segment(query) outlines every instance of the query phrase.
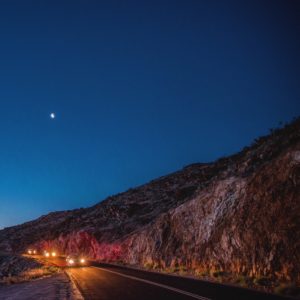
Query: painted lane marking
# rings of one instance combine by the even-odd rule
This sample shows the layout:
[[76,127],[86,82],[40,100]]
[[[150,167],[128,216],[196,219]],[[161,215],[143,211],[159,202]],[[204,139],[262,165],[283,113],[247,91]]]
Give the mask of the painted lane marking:
[[150,284],[156,286],[173,291],[187,296],[191,297],[195,299],[204,300],[212,300],[209,298],[207,298],[193,293],[187,292],[183,290],[171,287],[171,286],[166,285],[143,279],[136,277],[128,275],[127,275],[117,272],[105,269],[104,268],[91,266],[93,268],[101,269],[101,270],[115,274],[116,274],[123,277],[138,281]]
[[77,281],[73,275],[74,274],[72,274],[67,271],[65,271],[65,272],[69,278],[70,279],[72,291],[75,299],[78,300],[85,300],[85,299],[82,293],[79,288],[79,285]]

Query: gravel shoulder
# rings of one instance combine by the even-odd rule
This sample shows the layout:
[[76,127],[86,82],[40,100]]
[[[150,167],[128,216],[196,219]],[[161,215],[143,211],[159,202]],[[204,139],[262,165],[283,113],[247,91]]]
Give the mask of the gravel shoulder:
[[56,300],[81,300],[83,299],[74,286],[67,275],[64,273],[60,273],[49,277],[40,279],[28,282],[16,284],[12,285],[0,286],[0,300],[30,300],[34,299],[39,300],[39,299]]

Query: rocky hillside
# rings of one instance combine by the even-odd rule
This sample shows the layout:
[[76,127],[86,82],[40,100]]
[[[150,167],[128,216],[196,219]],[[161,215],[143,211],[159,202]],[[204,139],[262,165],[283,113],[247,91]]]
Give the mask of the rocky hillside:
[[110,261],[122,261],[130,264],[149,265],[164,268],[180,266],[193,270],[218,270],[252,276],[271,275],[300,283],[300,118],[282,129],[275,130],[268,136],[257,139],[252,146],[244,148],[240,153],[208,164],[195,164],[139,187],[111,197],[90,208],[63,212],[56,212],[27,223],[0,231],[0,251],[22,252],[28,247],[36,247],[40,250],[54,248],[62,253],[81,252],[95,259]]

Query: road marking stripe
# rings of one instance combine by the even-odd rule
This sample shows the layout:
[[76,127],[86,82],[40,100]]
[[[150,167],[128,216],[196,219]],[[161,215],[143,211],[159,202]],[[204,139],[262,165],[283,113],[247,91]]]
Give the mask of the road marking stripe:
[[79,286],[77,282],[77,281],[72,274],[67,271],[64,272],[66,273],[70,280],[73,294],[76,300],[85,300],[85,299],[79,288]]
[[183,290],[171,287],[171,286],[166,285],[143,279],[136,277],[132,276],[109,270],[99,267],[91,266],[94,268],[100,269],[104,271],[119,275],[120,276],[139,281],[153,285],[166,289],[182,294],[189,296],[196,299],[203,300],[210,300],[212,299],[204,297],[193,293],[187,292]]

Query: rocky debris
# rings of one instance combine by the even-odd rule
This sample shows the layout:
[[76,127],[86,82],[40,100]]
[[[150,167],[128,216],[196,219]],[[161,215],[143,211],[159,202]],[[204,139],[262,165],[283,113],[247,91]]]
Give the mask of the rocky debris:
[[42,267],[42,264],[33,259],[16,255],[0,255],[0,280],[4,277],[14,276],[18,276],[20,274],[28,270],[29,270]]
[[24,283],[20,285],[0,286],[0,300],[24,300],[41,299],[54,300],[58,299],[73,300],[82,300],[83,298],[75,286],[73,286],[66,274],[62,273],[55,275],[51,277],[44,278],[37,281],[30,282]]
[[300,118],[281,129],[275,130],[268,136],[260,138],[237,154],[229,157],[222,158],[213,163],[190,165],[175,173],[165,176],[139,187],[111,197],[90,208],[61,212],[56,212],[27,223],[0,231],[0,250],[20,252],[29,247],[40,249],[56,249],[62,253],[83,253],[93,259],[111,261],[122,261],[129,264],[149,265],[165,269],[180,266],[199,273],[206,272],[221,273],[225,271],[246,276],[266,276],[300,283],[300,221]]
[[60,268],[42,259],[34,259],[30,257],[26,256],[12,255],[0,255],[0,285],[8,285],[17,283],[26,282],[41,278],[48,277],[61,272]]

